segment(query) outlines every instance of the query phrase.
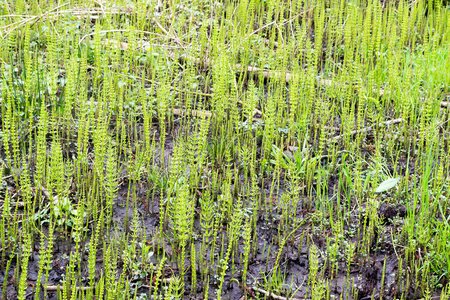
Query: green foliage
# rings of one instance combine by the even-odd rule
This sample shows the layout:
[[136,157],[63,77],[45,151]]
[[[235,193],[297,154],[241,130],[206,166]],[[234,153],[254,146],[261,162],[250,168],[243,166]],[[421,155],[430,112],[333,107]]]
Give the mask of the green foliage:
[[[78,0],[68,2],[9,0],[1,2],[0,19],[0,101],[1,105],[0,154],[0,271],[3,297],[45,299],[57,295],[61,299],[183,299],[187,297],[226,298],[229,288],[237,289],[248,298],[261,295],[267,298],[396,298],[448,298],[450,273],[450,168],[449,110],[450,76],[450,11],[442,1],[392,1],[364,0],[320,1],[242,0],[219,2],[202,0],[161,2],[141,0],[94,1]],[[309,275],[301,286],[292,278],[292,264],[303,263],[306,254]],[[370,269],[378,268],[375,289],[365,290]],[[49,282],[54,268],[65,275],[61,282]],[[35,282],[28,276],[34,267],[39,274]],[[354,269],[361,273],[355,283]]]

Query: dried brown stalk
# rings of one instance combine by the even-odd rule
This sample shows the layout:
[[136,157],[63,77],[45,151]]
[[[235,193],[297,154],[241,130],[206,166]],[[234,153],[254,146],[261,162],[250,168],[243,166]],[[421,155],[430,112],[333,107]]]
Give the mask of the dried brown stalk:
[[[55,291],[62,290],[63,288],[63,286],[59,285],[48,285],[44,288],[48,291]],[[80,290],[84,291],[92,289],[92,287],[76,287],[76,290]]]
[[[253,290],[262,294],[269,298],[270,298],[278,300],[288,300],[288,299],[288,298],[277,295],[268,292],[260,288],[256,287],[252,287]],[[289,298],[289,299],[293,300],[309,300],[306,298]]]
[[201,116],[211,117],[212,115],[213,114],[209,111],[192,110],[187,112],[183,109],[178,109],[174,108],[172,111],[174,115],[181,116],[188,114],[197,117],[203,117]]
[[[354,130],[349,133],[350,135],[354,135],[360,133],[365,133],[373,131],[374,127],[372,126],[371,126],[358,130]],[[403,122],[403,120],[402,118],[398,118],[398,119],[391,120],[384,122],[378,124],[378,126],[382,126],[383,125],[388,126],[396,124]],[[342,134],[334,137],[333,136],[333,140],[337,140],[349,134]]]

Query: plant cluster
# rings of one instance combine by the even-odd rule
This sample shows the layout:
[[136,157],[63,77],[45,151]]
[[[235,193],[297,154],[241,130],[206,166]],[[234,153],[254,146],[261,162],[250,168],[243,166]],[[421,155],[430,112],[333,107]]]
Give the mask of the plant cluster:
[[48,1],[4,0],[0,11],[0,119],[0,282],[2,299],[235,299],[420,299],[450,298],[450,10],[445,1],[315,0],[247,0],[205,1],[90,0]]

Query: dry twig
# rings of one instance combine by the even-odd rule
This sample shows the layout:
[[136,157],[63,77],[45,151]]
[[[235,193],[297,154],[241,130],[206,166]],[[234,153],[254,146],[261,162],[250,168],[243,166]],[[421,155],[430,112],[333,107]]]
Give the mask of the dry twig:
[[[55,291],[62,290],[63,288],[63,286],[59,285],[48,285],[44,288],[48,291]],[[84,291],[92,289],[92,287],[76,287],[76,290],[80,290]]]
[[197,117],[203,117],[201,116],[211,117],[212,115],[213,114],[209,111],[192,110],[187,112],[183,109],[180,109],[174,108],[172,111],[174,115],[181,116],[188,114]]
[[53,9],[52,9],[45,13],[41,15],[33,16],[17,22],[8,25],[2,28],[2,30],[5,30],[12,26],[16,26],[12,28],[2,36],[2,38],[6,38],[10,33],[32,21],[35,21],[30,25],[32,26],[40,19],[45,17],[55,11],[69,4],[69,2],[66,3],[61,5],[60,5]]
[[[354,135],[360,133],[365,133],[373,131],[374,127],[372,126],[371,126],[358,130],[354,130],[349,133],[350,135]],[[384,125],[389,126],[395,124],[397,124],[403,122],[403,120],[402,118],[398,118],[398,119],[391,120],[377,124],[380,126]],[[333,137],[333,140],[337,140],[343,137],[348,134],[343,134]]]
[[[277,295],[272,294],[274,293],[270,293],[260,288],[256,287],[252,287],[253,290],[262,294],[269,298],[271,298],[277,300],[288,300],[288,299],[288,298],[284,297]],[[306,298],[289,298],[290,299],[293,300],[309,300]]]

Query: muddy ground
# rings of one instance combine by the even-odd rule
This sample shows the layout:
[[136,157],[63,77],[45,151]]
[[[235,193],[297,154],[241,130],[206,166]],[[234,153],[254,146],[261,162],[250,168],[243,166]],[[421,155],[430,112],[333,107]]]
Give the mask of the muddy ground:
[[[332,274],[331,266],[325,259],[327,251],[326,236],[332,234],[329,226],[321,226],[321,221],[309,222],[302,226],[286,244],[284,252],[279,261],[279,265],[285,277],[281,287],[285,291],[291,287],[295,298],[300,299],[306,298],[309,269],[308,244],[312,241],[319,249],[320,270],[329,281],[331,297],[337,298],[366,300],[371,299],[380,299],[384,262],[385,272],[383,299],[394,299],[400,296],[404,287],[398,277],[398,259],[391,233],[399,228],[407,214],[407,207],[399,205],[390,205],[382,201],[377,213],[385,222],[384,232],[377,230],[369,257],[363,261],[354,261],[348,270],[345,258],[338,258],[338,274]],[[242,275],[239,269],[241,263],[239,255],[235,256],[235,273],[228,272],[223,287],[223,299],[240,299],[245,295],[258,299],[272,298],[265,296],[262,292],[252,288],[265,277],[271,276],[278,252],[278,247],[274,241],[277,235],[277,226],[280,221],[280,209],[273,209],[268,217],[261,211],[257,222],[257,251],[250,254],[247,288],[245,288],[237,283],[236,279],[240,282]],[[57,239],[54,247],[52,268],[49,273],[48,285],[53,286],[60,285],[63,280],[69,261],[68,255],[75,245],[62,236]],[[156,192],[153,207],[148,207],[146,202],[138,202],[138,211],[148,237],[154,237],[159,229],[159,193]],[[111,234],[120,234],[127,230],[124,226],[126,211],[125,205],[128,191],[133,188],[126,177],[122,182],[117,196],[115,200],[113,220],[115,227]],[[39,255],[39,240],[35,240],[29,263],[27,299],[34,299],[34,287],[38,283]],[[17,299],[16,261],[14,258],[7,275],[4,268],[0,272],[0,283],[3,283],[6,275],[6,299]],[[354,207],[348,214],[344,228],[345,232],[358,231],[355,224],[361,224],[365,214],[365,203],[360,207]],[[295,218],[301,220],[316,216],[311,204],[311,198],[304,195],[298,202]],[[271,178],[263,178],[260,183],[260,188],[265,192],[267,201],[271,201],[275,204],[280,198],[285,188],[282,180],[273,199],[269,199]],[[203,299],[205,290],[201,285],[192,294],[190,283],[191,268],[186,273],[186,290],[185,299]],[[137,276],[131,288],[138,287],[138,294],[148,293],[148,286],[152,278]],[[82,283],[88,285],[87,249],[81,264]],[[167,137],[165,148],[166,162],[173,151],[173,138]],[[337,189],[339,178],[336,176],[330,180],[328,190],[330,198]],[[214,292],[218,285],[216,278],[209,281],[209,299],[216,299]],[[149,187],[144,184],[138,184],[138,198],[146,199]],[[165,271],[165,276],[178,273],[178,269],[169,259]],[[406,299],[418,299],[423,296],[410,285]],[[14,181],[10,178],[3,181],[2,194],[6,189],[15,190]],[[170,244],[165,243],[166,254],[170,259],[174,250]],[[102,252],[98,251],[96,264],[99,271],[102,266]],[[346,241],[357,243],[362,239],[357,236],[345,236]],[[57,299],[57,291],[48,291],[48,299]],[[201,239],[196,242],[197,249],[200,249]],[[239,252],[244,253],[243,245],[239,245]],[[406,163],[398,163],[399,168],[405,167]],[[199,229],[198,218],[195,222],[195,228]],[[133,212],[130,208],[128,214],[131,219]],[[123,265],[119,261],[118,267],[120,272]],[[326,221],[328,215],[319,216]],[[225,226],[220,234],[225,234]],[[271,247],[269,253],[269,245],[276,245]],[[153,263],[158,263],[155,257]],[[198,275],[200,270],[196,265]],[[275,294],[284,291],[274,291]],[[9,255],[7,248],[4,252]]]

